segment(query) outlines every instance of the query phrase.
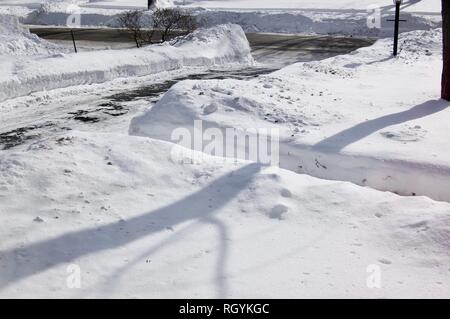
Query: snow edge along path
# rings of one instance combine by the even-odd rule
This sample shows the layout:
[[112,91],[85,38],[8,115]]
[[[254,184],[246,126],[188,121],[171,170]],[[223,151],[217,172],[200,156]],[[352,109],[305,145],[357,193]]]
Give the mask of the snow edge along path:
[[242,28],[236,25],[227,24],[207,29],[200,29],[181,42],[173,46],[167,44],[148,46],[140,49],[112,50],[66,54],[58,54],[46,57],[17,59],[10,61],[9,70],[0,80],[0,101],[25,95],[35,92],[85,84],[102,83],[116,78],[147,75],[179,69],[184,67],[220,65],[230,63],[253,64],[250,47]]
[[[248,128],[279,128],[281,133],[280,148],[280,167],[289,170],[331,180],[349,181],[359,185],[409,196],[427,196],[435,200],[450,202],[450,154],[445,137],[450,127],[444,120],[450,112],[449,104],[437,99],[441,64],[441,30],[429,31],[419,31],[403,34],[400,42],[402,49],[397,59],[390,58],[391,39],[380,40],[371,47],[360,49],[350,54],[314,62],[294,64],[274,73],[246,82],[232,80],[218,81],[187,81],[178,83],[150,110],[132,121],[129,132],[133,135],[146,136],[170,141],[172,130],[182,126],[192,131],[195,120],[202,120],[205,128],[214,127],[223,130],[229,127],[244,131]],[[414,92],[407,89],[416,84],[418,78],[422,79],[422,85]],[[240,145],[247,153],[247,145]],[[191,92],[187,96],[182,92]]]

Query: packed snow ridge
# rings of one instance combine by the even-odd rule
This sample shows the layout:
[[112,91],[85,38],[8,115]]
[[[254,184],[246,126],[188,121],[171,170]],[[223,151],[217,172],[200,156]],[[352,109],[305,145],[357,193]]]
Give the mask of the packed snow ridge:
[[[2,70],[6,71],[0,76],[0,101],[11,98],[26,95],[33,92],[84,84],[100,83],[120,77],[140,76],[178,69],[185,67],[221,65],[226,64],[252,64],[253,60],[248,42],[242,29],[236,25],[221,25],[206,29],[200,29],[172,46],[167,43],[159,45],[153,45],[138,49],[92,51],[67,54],[59,53],[37,58],[33,57],[16,59],[9,58],[2,62]],[[26,35],[20,33],[17,37],[26,39]]]
[[[322,178],[351,181],[359,185],[368,186],[405,195],[425,195],[437,200],[450,201],[450,152],[445,137],[450,129],[447,119],[450,115],[448,103],[439,99],[440,77],[442,64],[441,49],[442,33],[440,29],[429,31],[416,31],[402,34],[400,41],[400,54],[396,59],[391,56],[392,40],[379,40],[373,47],[362,48],[352,53],[320,61],[294,64],[274,73],[249,81],[228,80],[190,81],[181,82],[171,88],[159,102],[142,116],[134,119],[130,127],[130,133],[170,141],[175,128],[182,127],[193,130],[194,120],[202,120],[206,127],[213,127],[221,129],[236,128],[244,132],[249,128],[277,128],[281,131],[280,160],[281,167]],[[244,155],[248,145],[242,145]]]

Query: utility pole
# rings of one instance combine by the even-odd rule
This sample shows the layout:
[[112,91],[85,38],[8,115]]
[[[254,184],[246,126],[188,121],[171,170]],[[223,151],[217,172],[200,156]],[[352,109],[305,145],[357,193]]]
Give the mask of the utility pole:
[[395,23],[394,34],[394,44],[393,55],[396,56],[397,56],[398,50],[398,43],[399,29],[400,11],[400,7],[401,1],[396,1]]
[[450,1],[446,0],[442,0],[442,10],[443,32],[443,63],[442,82],[441,97],[446,100],[450,101]]
[[407,20],[401,20],[400,17],[400,7],[402,3],[402,0],[394,0],[395,8],[396,8],[395,15],[395,19],[393,20],[386,20],[389,21],[393,21],[395,22],[394,33],[394,42],[393,55],[396,56],[397,56],[398,52],[398,48],[399,28],[399,24],[401,21],[403,22]]

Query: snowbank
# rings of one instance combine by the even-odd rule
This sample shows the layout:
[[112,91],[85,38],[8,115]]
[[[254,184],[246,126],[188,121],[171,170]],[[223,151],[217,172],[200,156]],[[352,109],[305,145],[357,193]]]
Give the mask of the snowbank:
[[[209,1],[178,1],[160,0],[158,6],[163,7],[179,6],[190,11],[209,26],[229,23],[238,24],[247,32],[264,32],[314,34],[331,34],[386,37],[392,35],[393,24],[387,20],[393,18],[394,5],[386,0],[340,1],[321,0],[317,1]],[[49,2],[42,1],[38,2],[12,0],[0,6],[0,12],[5,11],[20,16],[23,23],[28,24],[58,25],[66,26],[67,18],[75,11],[81,15],[81,26],[103,26],[118,27],[118,16],[127,10],[146,9],[146,1],[138,0],[98,0],[93,1],[81,0],[61,0]],[[414,30],[428,30],[441,26],[440,7],[440,0],[428,0],[415,2],[405,2],[402,7],[402,18],[407,21],[401,23],[401,32],[406,32]],[[380,7],[381,17],[381,29],[372,29],[367,26],[368,10],[373,5]],[[28,11],[22,12],[18,9],[26,7]],[[21,5],[7,5],[13,3]]]
[[31,34],[20,25],[17,17],[6,15],[0,15],[0,56],[5,55],[11,56],[34,55],[47,55],[63,51],[63,49],[58,46],[41,39],[37,35]]
[[5,67],[6,72],[0,76],[0,100],[26,95],[32,92],[83,84],[100,83],[119,77],[139,76],[177,69],[187,66],[204,66],[231,63],[253,63],[248,42],[241,28],[235,25],[223,25],[208,29],[199,30],[173,47],[168,44],[148,46],[140,49],[95,51],[69,54],[60,54],[38,59],[31,58],[27,59],[13,60],[8,67]]
[[[393,23],[386,20],[393,18],[393,5],[384,0],[369,1],[331,1],[323,0],[313,2],[295,1],[285,2],[271,1],[257,2],[253,1],[247,2],[232,1],[225,3],[216,1],[196,3],[192,5],[183,6],[184,2],[178,1],[173,4],[190,11],[208,26],[213,26],[227,23],[238,24],[247,32],[264,32],[310,34],[338,34],[343,35],[389,37],[393,34]],[[118,16],[126,10],[139,9],[145,9],[145,3],[139,0],[110,0],[85,3],[75,0],[78,4],[76,11],[81,14],[81,26],[103,26],[118,27]],[[440,0],[430,0],[416,3],[404,3],[402,10],[402,18],[407,21],[401,23],[401,32],[406,32],[414,30],[428,30],[441,26]],[[27,24],[66,25],[68,16],[73,13],[73,3],[68,0],[46,5],[36,9],[27,16],[22,16],[22,21]],[[381,13],[381,28],[369,29],[367,22],[369,14],[373,13],[366,10],[372,5],[378,5]],[[170,2],[164,2],[159,6],[173,6]],[[196,4],[207,8],[195,7]]]
[[[285,11],[281,10],[233,11],[223,9],[219,10],[201,10],[196,13],[201,20],[206,22],[208,26],[225,23],[232,23],[240,25],[248,33],[257,32],[299,34],[351,35],[356,36],[390,37],[393,32],[393,23],[386,20],[394,18],[392,13],[388,11],[382,12],[381,23],[381,28],[370,28],[367,23],[368,15],[366,10],[359,11],[351,9],[347,10],[327,10],[323,11],[315,9],[305,11],[303,10]],[[428,30],[439,27],[441,24],[439,16],[403,12],[402,17],[408,22],[401,23],[400,32],[406,32],[414,30]]]
[[[450,204],[434,202],[426,198],[404,198],[343,182],[332,182],[241,161],[219,161],[207,156],[201,165],[187,163],[171,156],[172,144],[150,139],[114,134],[92,134],[73,132],[35,143],[23,152],[1,152],[0,157],[0,297],[17,297],[88,298],[98,297],[155,298],[271,298],[278,297],[367,298],[448,297],[448,279],[450,222],[448,214]],[[81,276],[80,289],[71,289],[68,276],[79,269]],[[379,289],[367,285],[374,270],[380,275]]]
[[[84,7],[97,8],[122,9],[140,9],[147,8],[147,1],[137,0],[90,0],[88,4],[84,5]],[[172,0],[156,0],[156,7],[164,8],[167,7],[171,7],[174,5]]]
[[[326,10],[366,10],[369,6],[377,5],[385,10],[393,11],[395,7],[392,1],[386,0],[299,0],[295,1],[289,0],[225,0],[178,0],[177,3],[185,3],[194,6],[198,6],[208,8],[260,9],[310,9],[312,8]],[[435,12],[440,13],[441,7],[441,0],[432,0],[416,1],[412,1],[403,1],[402,11],[413,12]],[[115,0],[118,1],[133,1],[137,2],[141,0]]]
[[204,120],[205,126],[223,128],[231,127],[240,129],[272,127],[279,128],[282,136],[280,147],[280,167],[323,178],[349,181],[383,190],[388,190],[404,195],[426,195],[434,199],[450,201],[450,150],[447,139],[450,126],[447,120],[450,116],[449,103],[439,100],[441,66],[441,30],[417,31],[403,34],[400,41],[400,55],[395,59],[391,57],[392,39],[380,40],[371,47],[360,49],[353,53],[321,61],[295,64],[272,74],[250,81],[225,80],[221,81],[188,81],[177,84],[161,99],[159,103],[142,116],[134,119],[130,127],[131,134],[153,137],[169,141],[173,130],[178,127],[192,128],[195,120]]

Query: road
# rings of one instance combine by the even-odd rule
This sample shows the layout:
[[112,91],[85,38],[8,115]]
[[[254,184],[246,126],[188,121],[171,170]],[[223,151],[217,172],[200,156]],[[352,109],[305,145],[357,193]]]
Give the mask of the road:
[[[0,120],[0,150],[18,147],[24,147],[37,139],[47,137],[67,130],[118,131],[126,133],[131,119],[154,103],[173,85],[179,81],[187,79],[236,79],[247,80],[271,72],[291,63],[323,59],[340,54],[344,54],[363,46],[370,45],[373,41],[369,39],[317,36],[300,36],[265,34],[247,34],[255,59],[264,65],[242,69],[200,69],[170,72],[165,75],[155,75],[138,79],[124,79],[117,85],[107,83],[85,87],[81,90],[69,88],[42,93],[37,93],[30,96],[4,102],[4,111]],[[129,48],[134,46],[130,35],[113,29],[82,29],[75,32],[76,40],[80,50],[87,50],[107,48]],[[72,41],[68,29],[33,27],[31,31],[46,39],[72,47]]]
[[319,60],[342,54],[349,53],[361,47],[369,46],[374,43],[374,39],[349,37],[313,36],[284,35],[276,34],[262,34],[252,33],[246,35],[250,44],[254,58],[259,62],[277,67],[280,67],[298,62],[305,62],[315,60]]

